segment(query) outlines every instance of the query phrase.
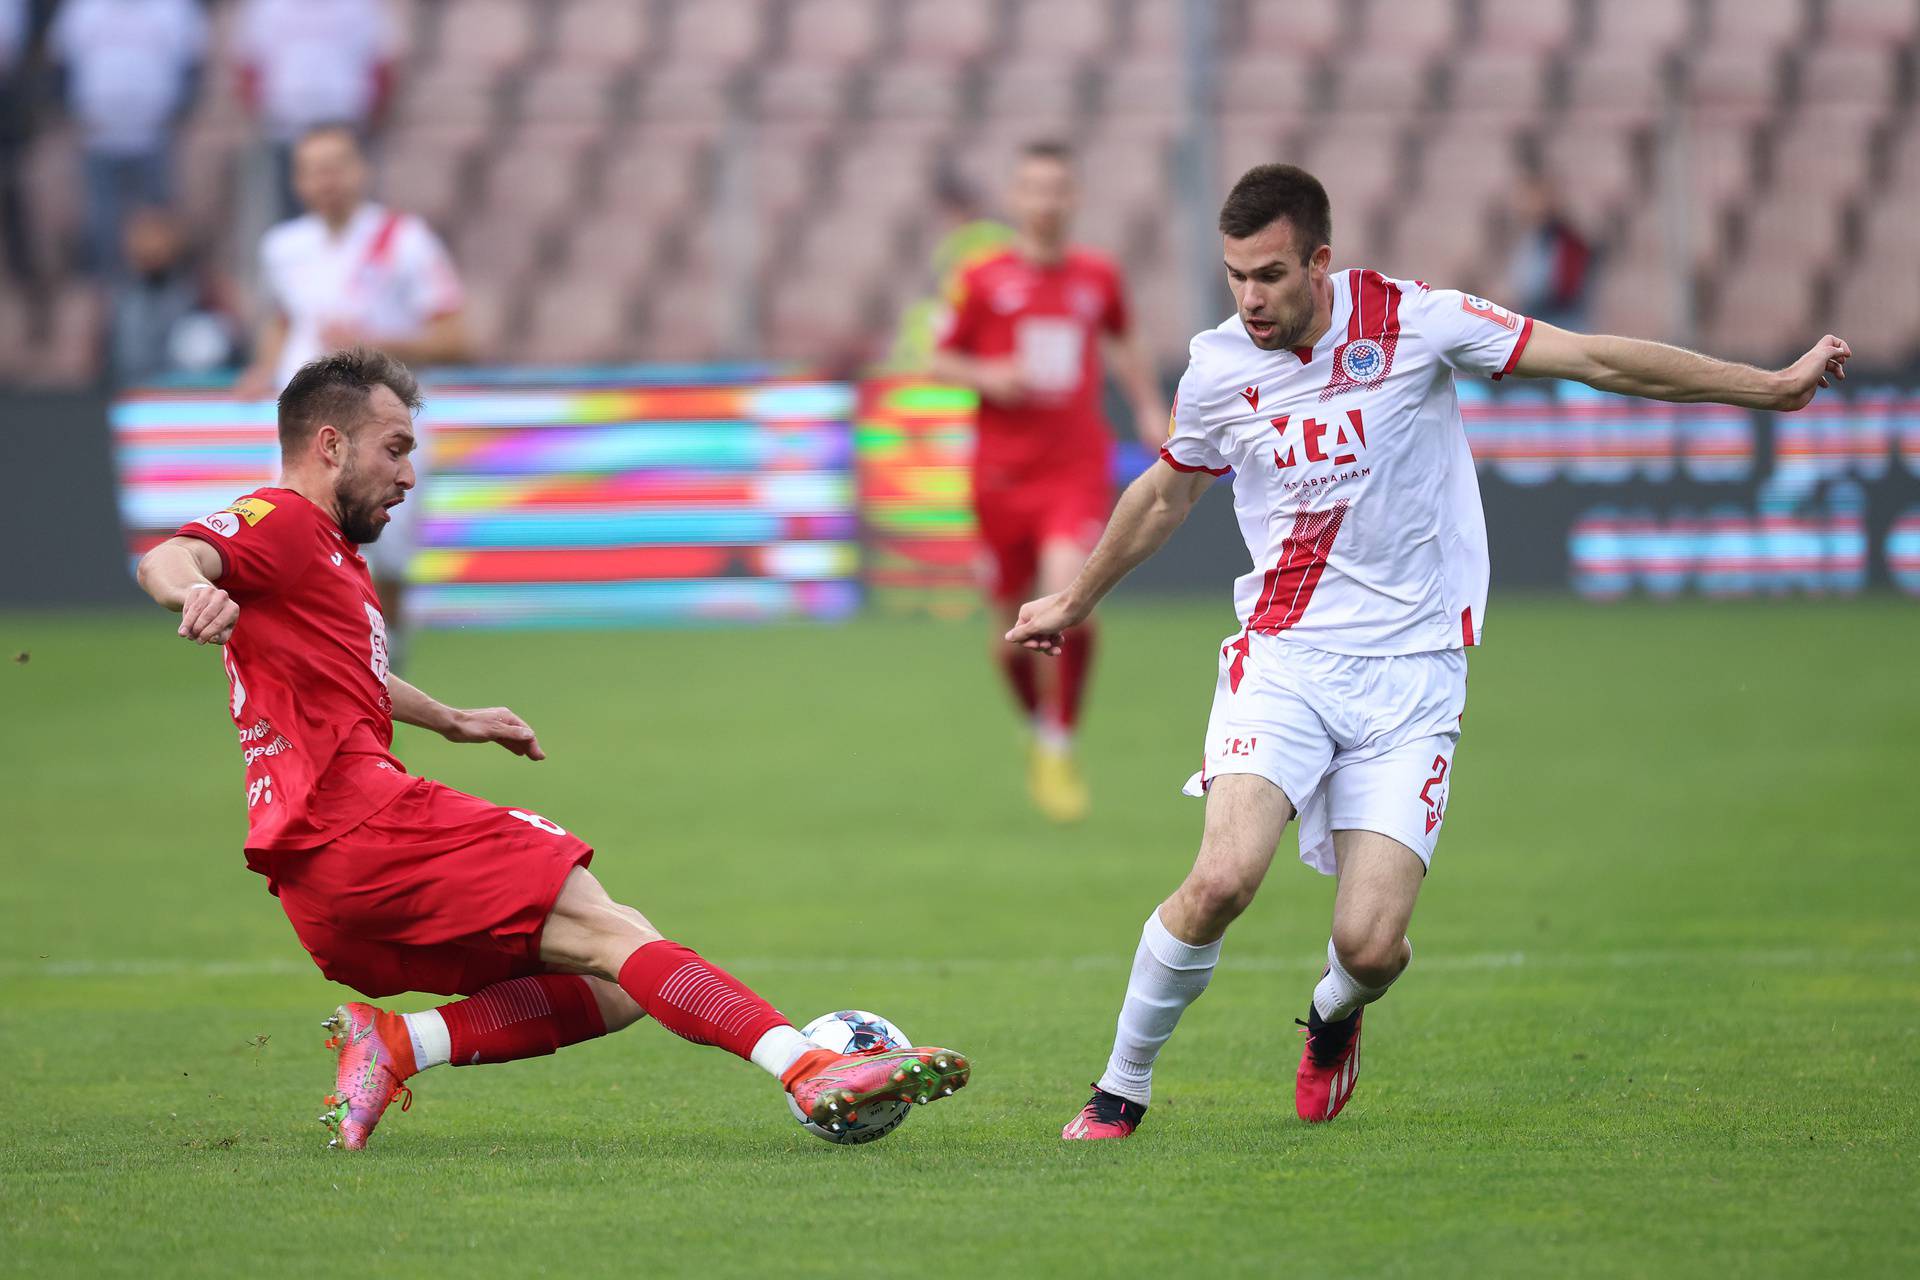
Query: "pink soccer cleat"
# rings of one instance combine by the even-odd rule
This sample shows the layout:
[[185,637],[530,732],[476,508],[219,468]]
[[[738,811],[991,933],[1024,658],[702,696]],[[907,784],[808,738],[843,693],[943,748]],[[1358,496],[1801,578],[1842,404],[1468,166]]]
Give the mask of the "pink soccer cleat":
[[321,1025],[332,1033],[324,1045],[338,1054],[335,1091],[326,1097],[319,1121],[334,1133],[328,1147],[362,1149],[397,1093],[401,1098],[401,1111],[409,1109],[413,1097],[404,1082],[413,1072],[411,1043],[398,1052],[388,1037],[405,1035],[404,1028],[392,1029],[400,1020],[368,1004],[356,1002],[343,1004]]
[[1308,1020],[1298,1020],[1306,1030],[1306,1040],[1296,1077],[1296,1110],[1301,1119],[1313,1123],[1329,1121],[1338,1115],[1352,1095],[1360,1064],[1361,1023],[1364,1009],[1356,1009],[1348,1018],[1330,1023],[1323,1020],[1311,1005]]
[[969,1082],[971,1070],[968,1060],[958,1052],[936,1047],[920,1047],[897,1050],[880,1048],[843,1056],[821,1049],[804,1054],[782,1078],[795,1102],[814,1124],[836,1131],[858,1117],[860,1108],[876,1102],[928,1103],[953,1094]]
[[1061,1134],[1062,1140],[1093,1140],[1126,1138],[1132,1134],[1141,1122],[1148,1107],[1103,1090],[1095,1083],[1092,1096],[1077,1116],[1064,1127]]

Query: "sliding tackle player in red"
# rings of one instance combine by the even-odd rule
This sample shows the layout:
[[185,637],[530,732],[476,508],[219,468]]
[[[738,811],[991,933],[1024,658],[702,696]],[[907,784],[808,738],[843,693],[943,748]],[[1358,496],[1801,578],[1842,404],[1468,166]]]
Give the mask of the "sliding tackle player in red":
[[374,998],[418,990],[468,998],[404,1016],[361,1002],[344,1003],[326,1023],[338,1054],[336,1086],[320,1119],[335,1132],[333,1145],[360,1148],[411,1075],[439,1064],[471,1065],[544,1055],[651,1017],[682,1038],[723,1048],[775,1075],[813,1121],[832,1129],[874,1101],[930,1102],[967,1084],[967,1059],[941,1047],[841,1055],[817,1047],[740,980],[662,934],[636,909],[613,901],[587,868],[594,849],[552,820],[522,809],[501,807],[406,772],[390,752],[394,720],[437,731],[453,742],[492,742],[534,761],[545,757],[533,729],[505,706],[461,711],[442,704],[389,671],[383,618],[360,547],[375,540],[414,484],[412,415],[421,405],[416,381],[401,363],[378,351],[351,348],[304,365],[279,397],[282,480],[188,525],[142,558],[138,579],[154,600],[182,615],[176,633],[198,644],[223,644],[231,710],[246,764],[247,865],[268,879],[300,941],[327,977]]

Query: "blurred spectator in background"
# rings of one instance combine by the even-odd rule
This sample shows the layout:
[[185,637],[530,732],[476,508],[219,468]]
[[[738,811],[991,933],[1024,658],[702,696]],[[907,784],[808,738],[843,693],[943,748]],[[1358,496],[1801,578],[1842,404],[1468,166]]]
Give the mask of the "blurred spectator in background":
[[37,279],[32,257],[21,174],[31,122],[26,84],[29,45],[32,33],[28,0],[0,0],[0,263],[11,278],[25,288]]
[[889,364],[902,371],[925,369],[932,356],[937,321],[956,300],[961,273],[1011,243],[1015,232],[1005,224],[984,214],[974,190],[957,174],[945,173],[936,181],[932,214],[939,238],[930,257],[934,294],[911,303],[902,314]]
[[115,381],[124,386],[182,373],[205,373],[232,366],[237,337],[229,294],[190,251],[178,220],[167,210],[147,206],[133,211],[126,222],[122,252],[124,267],[110,292],[109,361]]
[[292,149],[299,138],[324,123],[349,126],[364,144],[378,125],[391,96],[397,33],[383,0],[246,0],[236,28],[234,56],[239,69],[241,98],[258,118],[272,154],[280,217],[294,217],[301,208],[292,178]]
[[67,0],[57,11],[49,38],[49,53],[61,73],[63,96],[82,133],[87,261],[94,272],[110,276],[118,267],[122,223],[127,210],[137,205],[163,205],[171,200],[173,136],[177,123],[195,100],[207,41],[206,21],[195,0]]
[[[369,170],[353,128],[331,124],[310,131],[296,143],[293,158],[294,185],[306,214],[270,229],[261,245],[260,280],[268,317],[259,334],[253,362],[234,388],[243,399],[276,396],[302,364],[329,352],[357,345],[374,345],[414,367],[463,362],[471,358],[462,286],[442,242],[422,219],[368,200]],[[391,523],[366,554],[387,621],[391,661],[396,671],[403,661],[407,634],[403,604],[404,583],[415,542],[419,505],[416,498],[395,509]],[[424,476],[429,464],[428,435],[417,426],[416,472]]]
[[1514,200],[1518,226],[1507,291],[1517,310],[1536,319],[1563,328],[1584,329],[1593,255],[1592,247],[1566,216],[1557,186],[1544,170],[1534,169],[1523,180]]

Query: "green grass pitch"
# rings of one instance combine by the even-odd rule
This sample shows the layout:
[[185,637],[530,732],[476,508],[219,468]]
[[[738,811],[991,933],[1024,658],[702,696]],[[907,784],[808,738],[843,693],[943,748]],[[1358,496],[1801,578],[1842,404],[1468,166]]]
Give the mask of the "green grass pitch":
[[979,628],[893,621],[735,632],[429,635],[410,674],[449,702],[512,704],[539,728],[552,759],[539,765],[403,730],[398,752],[415,771],[551,816],[597,844],[596,872],[661,926],[749,979],[795,1018],[865,1006],[974,1056],[975,1084],[873,1147],[839,1150],[802,1133],[759,1072],[648,1025],[532,1063],[430,1072],[363,1154],[328,1151],[314,1116],[331,1080],[318,1021],[341,995],[311,968],[261,881],[243,869],[241,775],[216,657],[174,640],[166,617],[0,618],[1,690],[0,1273],[26,1275],[1030,1275],[1779,1276],[1920,1275],[1920,1083],[1919,610],[1897,601],[1600,607],[1496,600],[1487,648],[1477,652],[1452,810],[1415,928],[1417,964],[1369,1018],[1362,1085],[1339,1122],[1311,1129],[1292,1117],[1295,1026],[1318,969],[1332,887],[1284,853],[1161,1063],[1152,1115],[1133,1141],[1065,1146],[1056,1137],[1101,1066],[1141,920],[1190,863],[1202,810],[1176,793],[1199,754],[1225,600],[1120,603],[1108,614],[1086,745],[1097,811],[1083,828],[1049,830],[1025,808],[1015,724],[989,672]]

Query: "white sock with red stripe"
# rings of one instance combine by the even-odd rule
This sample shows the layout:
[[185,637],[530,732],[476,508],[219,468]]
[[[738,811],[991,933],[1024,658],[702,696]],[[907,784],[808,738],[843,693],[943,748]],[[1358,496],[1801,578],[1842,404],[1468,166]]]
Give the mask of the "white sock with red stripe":
[[1145,1106],[1150,1103],[1152,1066],[1185,1009],[1206,989],[1218,960],[1221,941],[1196,946],[1175,938],[1163,925],[1156,909],[1144,926],[1117,1026],[1113,1051],[1097,1088]]
[[[1313,991],[1313,1005],[1323,1021],[1336,1022],[1345,1019],[1358,1009],[1379,999],[1391,985],[1391,981],[1378,987],[1368,987],[1357,981],[1343,966],[1331,938],[1327,948],[1328,970]],[[1411,957],[1411,942],[1407,941],[1408,964]]]

